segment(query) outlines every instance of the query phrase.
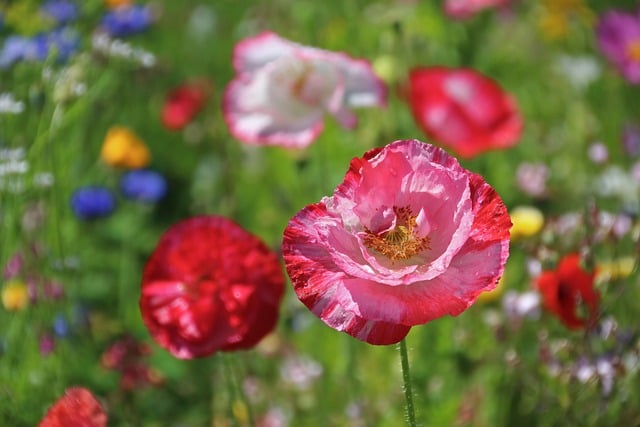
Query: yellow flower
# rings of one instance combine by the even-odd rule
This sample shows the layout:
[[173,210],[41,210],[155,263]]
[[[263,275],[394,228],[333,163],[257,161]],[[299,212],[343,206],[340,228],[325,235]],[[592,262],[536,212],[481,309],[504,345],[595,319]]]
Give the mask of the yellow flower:
[[578,21],[587,26],[591,26],[595,19],[594,12],[585,4],[584,0],[542,0],[542,8],[539,16],[538,25],[544,36],[549,40],[559,40],[564,38],[568,35],[569,29],[574,21]]
[[134,133],[130,129],[120,126],[115,126],[110,128],[106,135],[101,151],[101,157],[104,162],[110,166],[131,169],[138,169],[147,166],[150,162],[150,153],[144,142]]
[[1,296],[3,305],[7,310],[14,311],[25,309],[29,301],[27,286],[22,281],[10,281],[4,285]]
[[636,266],[636,258],[631,256],[627,256],[615,260],[599,262],[597,263],[596,272],[597,270],[596,279],[598,281],[606,281],[619,279],[623,279],[631,275]]
[[539,210],[533,207],[525,206],[521,206],[512,210],[510,216],[513,224],[510,230],[511,238],[514,239],[532,236],[538,233],[542,228],[544,224],[544,216]]
[[104,0],[105,5],[109,8],[112,9],[118,8],[118,7],[131,5],[133,2],[133,0]]

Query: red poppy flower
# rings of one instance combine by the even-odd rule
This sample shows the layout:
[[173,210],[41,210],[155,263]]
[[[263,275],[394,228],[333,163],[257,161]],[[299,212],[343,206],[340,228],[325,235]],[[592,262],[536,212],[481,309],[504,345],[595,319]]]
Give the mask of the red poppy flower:
[[493,80],[471,69],[460,68],[429,67],[413,69],[410,74],[408,95],[411,108],[416,122],[427,135],[446,146],[460,156],[470,158],[488,150],[508,148],[516,144],[522,132],[523,122],[514,99]]
[[143,273],[140,306],[143,319],[153,338],[176,357],[186,359],[205,356],[217,351],[229,351],[249,348],[253,346],[275,327],[278,315],[278,308],[284,289],[284,275],[276,254],[257,238],[230,220],[220,216],[198,216],[181,221],[170,228],[162,237],[146,265]]
[[66,390],[64,395],[50,408],[45,416],[38,425],[38,427],[103,427],[107,425],[107,417],[101,405],[88,389],[81,387],[71,387]]
[[175,131],[183,128],[192,121],[199,111],[203,108],[207,95],[208,90],[206,82],[196,82],[182,85],[170,91],[167,96],[162,111],[162,124],[169,130]]
[[[543,297],[543,304],[550,312],[554,314],[570,329],[588,328],[593,326],[597,319],[599,300],[599,294],[594,288],[594,282],[595,272],[587,272],[580,265],[580,256],[576,254],[569,254],[562,258],[559,263],[556,271],[545,271],[537,278],[537,286]],[[585,306],[587,312],[586,316],[578,317],[581,305]]]

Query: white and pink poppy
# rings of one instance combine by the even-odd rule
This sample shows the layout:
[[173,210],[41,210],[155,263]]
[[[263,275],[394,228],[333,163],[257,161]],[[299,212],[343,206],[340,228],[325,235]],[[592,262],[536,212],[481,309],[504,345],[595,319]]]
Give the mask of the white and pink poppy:
[[354,59],[344,53],[338,53],[300,45],[283,38],[272,32],[265,32],[244,40],[236,45],[233,56],[233,63],[236,75],[226,88],[223,103],[224,117],[233,136],[243,142],[251,144],[277,145],[289,148],[301,148],[311,144],[324,128],[324,115],[329,112],[344,128],[354,128],[358,120],[350,108],[380,106],[386,105],[386,89],[381,79],[375,75],[369,62],[362,59]]
[[446,315],[458,315],[470,306],[482,292],[492,290],[502,274],[509,250],[510,217],[501,199],[482,177],[461,167],[457,160],[440,148],[415,140],[400,140],[381,148],[376,148],[353,160],[343,182],[332,195],[304,208],[291,219],[284,232],[283,254],[287,270],[298,298],[330,327],[372,344],[391,344],[402,340],[412,327]]

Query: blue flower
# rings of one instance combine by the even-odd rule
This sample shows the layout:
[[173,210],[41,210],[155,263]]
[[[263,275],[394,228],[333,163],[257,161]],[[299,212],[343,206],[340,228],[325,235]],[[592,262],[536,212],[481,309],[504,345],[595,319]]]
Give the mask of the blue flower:
[[70,201],[73,212],[79,219],[88,220],[101,218],[109,216],[115,209],[116,202],[113,193],[106,188],[97,186],[88,186],[77,189],[72,195]]
[[67,28],[60,28],[47,33],[41,33],[31,38],[14,35],[7,37],[0,53],[0,69],[5,69],[20,61],[44,61],[53,50],[59,61],[66,61],[77,49],[79,45],[79,35],[74,31]]
[[130,171],[123,175],[120,181],[120,187],[124,196],[129,199],[143,202],[152,203],[156,202],[166,195],[167,187],[166,180],[160,173],[149,170],[138,169]]
[[26,37],[11,35],[5,39],[5,41],[1,51],[0,52],[0,69],[4,69],[9,67],[15,63],[25,59],[27,54],[34,49],[34,44],[32,39]]
[[72,54],[76,52],[79,46],[80,40],[78,33],[72,29],[66,28],[60,28],[44,34],[36,36],[37,43],[42,44],[42,48],[38,50],[46,53],[36,59],[44,60],[51,52],[55,50],[56,58],[58,61],[65,62]]
[[53,321],[52,327],[55,334],[60,337],[67,337],[70,332],[70,327],[69,323],[64,315],[59,312],[55,317]]
[[76,4],[67,0],[47,0],[40,8],[41,12],[55,20],[58,25],[63,25],[76,19],[78,15],[78,9]]
[[105,14],[101,22],[103,27],[107,33],[114,37],[124,37],[141,32],[148,28],[152,21],[152,15],[149,8],[141,5],[134,5],[126,7],[120,7]]

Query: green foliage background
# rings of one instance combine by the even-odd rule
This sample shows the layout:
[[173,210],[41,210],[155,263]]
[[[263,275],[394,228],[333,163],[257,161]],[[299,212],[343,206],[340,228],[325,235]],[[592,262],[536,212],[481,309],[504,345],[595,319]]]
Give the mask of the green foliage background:
[[[396,348],[370,346],[326,327],[300,304],[288,286],[277,331],[254,350],[180,362],[153,343],[149,364],[166,378],[163,385],[126,392],[118,389],[119,376],[99,365],[103,350],[125,332],[151,344],[137,307],[141,270],[162,232],[174,222],[193,214],[211,213],[229,216],[277,250],[286,223],[300,208],[331,193],[342,180],[351,159],[374,147],[405,138],[423,139],[402,96],[407,70],[418,65],[470,66],[494,78],[517,98],[525,120],[525,131],[518,146],[462,162],[465,167],[484,176],[509,206],[535,205],[550,219],[573,211],[581,215],[593,208],[617,212],[631,209],[625,199],[595,193],[594,180],[605,168],[589,161],[587,148],[597,140],[609,147],[610,164],[628,170],[635,161],[623,152],[619,137],[623,124],[639,120],[640,90],[624,81],[597,51],[592,22],[571,14],[565,38],[546,40],[538,25],[545,3],[523,1],[515,4],[511,15],[487,11],[467,21],[452,21],[443,14],[439,1],[305,1],[154,1],[158,19],[147,31],[124,40],[157,56],[157,65],[146,69],[130,61],[102,55],[91,50],[91,37],[105,8],[100,0],[80,1],[81,17],[75,25],[83,34],[81,52],[68,63],[21,63],[0,73],[0,92],[10,92],[27,103],[24,114],[0,116],[0,148],[25,147],[30,167],[22,193],[0,192],[0,263],[5,264],[16,251],[39,245],[42,254],[29,260],[39,273],[65,284],[65,299],[39,303],[18,312],[0,311],[0,426],[34,426],[68,385],[86,385],[106,406],[111,426],[220,426],[247,425],[248,415],[239,393],[242,381],[252,380],[261,392],[251,403],[252,419],[259,420],[270,408],[279,408],[293,426],[399,426],[404,420],[401,375]],[[540,355],[546,343],[563,343],[559,357],[568,362],[614,348],[616,344],[578,332],[570,332],[547,313],[516,328],[504,318],[499,298],[478,304],[457,318],[443,318],[413,329],[408,338],[418,417],[422,426],[471,425],[475,426],[640,425],[637,366],[617,376],[612,394],[604,396],[598,379],[582,383],[569,375],[554,376]],[[370,59],[390,84],[388,108],[358,111],[359,125],[354,131],[343,130],[329,117],[321,137],[306,150],[292,152],[273,147],[246,147],[231,137],[223,121],[220,106],[223,89],[233,75],[230,59],[236,41],[267,28],[297,42]],[[99,154],[105,133],[113,125],[128,126],[147,142],[153,157],[151,166],[168,177],[169,196],[155,206],[142,206],[121,199],[113,217],[93,223],[78,222],[69,208],[69,196],[79,185],[100,184],[116,188],[120,172],[101,164]],[[532,288],[525,261],[533,256],[545,263],[569,251],[584,251],[599,261],[637,253],[637,236],[589,244],[591,231],[587,226],[568,237],[547,232],[513,244],[503,288],[522,291]],[[205,109],[187,130],[173,134],[162,127],[159,117],[166,91],[193,77],[209,78],[215,90]],[[637,336],[638,274],[602,285],[604,313]],[[554,66],[559,55],[589,55],[602,67],[601,75],[590,85],[578,89]],[[524,162],[542,162],[550,168],[549,197],[535,200],[516,187],[516,168]],[[74,320],[79,306],[89,313],[90,324],[74,323],[70,337],[57,340],[54,353],[42,357],[37,342],[59,312]],[[287,383],[281,374],[283,361],[291,356],[313,358],[322,368],[322,375],[304,390]],[[86,95],[61,99],[55,93],[57,74],[64,67],[77,67],[87,85]],[[24,32],[36,2],[7,2],[5,20],[0,42],[20,23]],[[36,202],[44,206],[44,224],[35,231],[25,232],[22,217]],[[51,171],[56,181],[47,189],[31,185],[35,172]],[[631,8],[636,2],[590,2],[593,17],[606,7]],[[198,18],[211,25],[198,33],[194,28]],[[638,354],[638,342],[634,337],[631,354]],[[542,257],[540,247],[548,248],[553,255]],[[497,325],[486,320],[494,316],[501,319]],[[43,68],[54,76],[43,78]]]

